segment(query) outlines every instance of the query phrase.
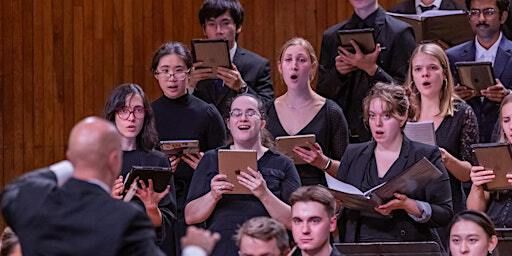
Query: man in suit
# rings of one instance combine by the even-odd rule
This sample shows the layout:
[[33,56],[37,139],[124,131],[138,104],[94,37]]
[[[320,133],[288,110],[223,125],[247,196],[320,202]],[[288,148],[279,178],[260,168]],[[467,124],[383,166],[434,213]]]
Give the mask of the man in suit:
[[[379,6],[377,0],[350,0],[355,12],[350,19],[330,27],[324,32],[320,55],[319,77],[316,91],[323,96],[334,100],[341,106],[346,115],[350,131],[350,143],[369,141],[370,133],[363,123],[362,112],[362,100],[373,85],[379,81],[389,83],[395,82],[400,83],[404,81],[407,70],[407,64],[416,44],[413,31],[409,25],[390,16]],[[373,28],[375,39],[378,45],[373,52],[364,55],[354,41],[355,53],[341,47],[337,32],[339,30],[361,29],[364,28]]]
[[290,197],[290,202],[292,214],[292,235],[297,246],[301,251],[301,255],[306,256],[314,255],[317,256],[341,256],[341,253],[329,243],[330,235],[336,228],[337,219],[335,214],[336,204],[334,197],[328,190],[321,186],[317,185],[315,186],[306,186],[298,188]]
[[261,217],[255,217],[245,222],[239,229],[235,237],[236,242],[239,249],[239,256],[285,256],[289,251],[289,240],[286,228],[276,220],[263,216]]
[[482,97],[475,97],[476,92],[468,87],[460,84],[455,87],[455,92],[471,106],[476,114],[479,126],[480,138],[480,142],[489,142],[493,140],[492,135],[498,118],[499,106],[504,97],[509,94],[512,86],[512,42],[505,37],[502,32],[502,26],[508,16],[509,0],[466,0],[469,11],[469,18],[472,29],[476,36],[475,39],[450,48],[446,52],[450,61],[451,69],[454,74],[455,79],[459,79],[455,65],[456,62],[465,61],[488,61],[493,63],[493,67],[496,83],[481,91]]
[[[191,81],[189,86],[194,88],[194,94],[208,103],[214,104],[222,115],[226,118],[229,110],[229,102],[236,94],[247,92],[258,96],[264,103],[272,100],[274,96],[270,71],[270,66],[268,60],[255,53],[240,47],[237,42],[237,38],[241,32],[244,15],[243,8],[238,0],[205,0],[202,5],[199,11],[199,20],[203,30],[204,35],[209,39],[221,39],[228,40],[229,52],[232,63],[232,68],[218,67],[215,73],[212,68],[198,68],[202,63],[194,63],[191,73]],[[216,79],[211,79],[213,75]]]
[[393,6],[389,11],[392,12],[406,14],[420,14],[426,11],[433,10],[466,10],[463,4],[459,3],[454,0],[405,0]]
[[53,166],[28,173],[7,186],[2,195],[1,204],[3,213],[7,223],[19,237],[23,255],[164,255],[155,244],[155,231],[143,210],[125,202],[112,198],[110,190],[120,170],[122,161],[121,140],[117,130],[110,122],[96,117],[89,117],[78,123],[71,131],[66,155],[74,168],[57,168]]

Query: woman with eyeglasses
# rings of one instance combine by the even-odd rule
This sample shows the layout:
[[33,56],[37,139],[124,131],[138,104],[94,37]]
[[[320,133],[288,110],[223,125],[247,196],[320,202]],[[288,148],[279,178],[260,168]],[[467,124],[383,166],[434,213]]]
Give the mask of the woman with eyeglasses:
[[[104,113],[106,119],[114,123],[122,138],[123,161],[120,176],[116,181],[112,189],[112,197],[121,199],[124,191],[123,179],[129,173],[133,166],[147,166],[170,167],[168,158],[160,152],[154,150],[158,143],[158,139],[154,124],[153,112],[143,91],[139,85],[126,83],[128,84],[122,84],[113,90],[106,104]],[[157,236],[157,241],[160,248],[169,255],[174,255],[175,251],[175,241],[173,229],[173,221],[176,210],[176,202],[173,185],[172,179],[166,190],[160,193],[154,192],[152,180],[147,183],[139,180],[140,186],[136,191],[136,197],[131,200],[141,205],[146,212],[149,219],[155,228]]]
[[232,138],[232,142],[221,148],[236,150],[255,150],[257,154],[257,170],[247,169],[241,171],[237,178],[239,184],[251,190],[252,195],[241,195],[225,194],[235,186],[227,181],[227,177],[218,171],[218,150],[211,150],[205,153],[193,175],[192,181],[194,185],[190,188],[185,209],[185,219],[188,224],[196,224],[205,222],[208,229],[221,234],[221,238],[212,255],[238,255],[238,248],[232,238],[239,226],[250,218],[258,216],[269,216],[290,227],[291,207],[287,204],[290,194],[300,186],[300,180],[294,165],[290,159],[272,150],[272,141],[265,127],[266,123],[262,103],[257,97],[250,94],[242,94],[235,97],[230,107],[230,115],[226,121],[228,129]]
[[336,103],[317,94],[311,87],[311,83],[314,78],[318,63],[314,50],[310,43],[302,38],[293,38],[286,42],[281,49],[278,64],[278,68],[283,80],[287,87],[287,93],[277,98],[267,108],[268,121],[267,128],[274,137],[282,136],[315,134],[317,143],[305,147],[295,147],[294,152],[308,164],[296,165],[303,185],[314,185],[319,184],[326,185],[324,171],[335,177],[339,162],[348,143],[348,126],[342,110]]
[[[204,152],[223,145],[225,138],[225,125],[220,114],[214,106],[206,103],[192,95],[188,94],[186,89],[190,79],[189,71],[192,66],[192,57],[190,52],[183,44],[176,42],[169,42],[162,45],[154,54],[151,64],[151,69],[159,85],[163,95],[151,104],[155,115],[156,125],[160,140],[198,140],[200,152]],[[178,245],[181,237],[185,235],[186,227],[183,214],[184,204],[191,182],[192,176],[203,153],[190,153],[177,156],[170,156],[171,165],[175,175],[175,179],[177,203],[177,211],[176,236]]]
[[[486,169],[482,166],[473,166],[470,174],[472,185],[467,201],[467,207],[468,209],[486,212],[493,221],[497,228],[512,228],[512,190],[489,191],[485,190],[485,185],[496,178],[496,174],[490,169]],[[508,95],[503,100],[500,107],[499,117],[500,137],[499,142],[512,144],[512,95]],[[507,181],[512,185],[512,173],[506,174]]]

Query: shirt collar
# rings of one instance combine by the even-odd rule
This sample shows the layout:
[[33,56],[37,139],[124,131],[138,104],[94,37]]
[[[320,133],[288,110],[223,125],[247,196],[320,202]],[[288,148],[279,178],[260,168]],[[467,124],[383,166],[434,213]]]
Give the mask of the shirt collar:
[[496,58],[498,48],[502,38],[502,34],[501,31],[498,40],[488,49],[484,48],[478,41],[478,40],[475,36],[475,49],[476,47],[475,55],[475,59],[478,61],[491,61],[494,65],[495,56]]
[[[417,7],[421,6],[425,7],[430,6],[432,5],[426,5],[420,0],[415,0],[415,6]],[[435,6],[435,9],[439,9],[441,4],[442,0],[436,0],[431,4]]]
[[234,45],[229,51],[231,61],[232,63],[237,49],[237,43],[235,40]]
[[354,12],[351,19],[351,23],[357,24],[359,23],[363,23],[367,26],[365,27],[371,28],[375,27],[376,20],[379,15],[381,8],[379,7],[372,13],[363,20]]

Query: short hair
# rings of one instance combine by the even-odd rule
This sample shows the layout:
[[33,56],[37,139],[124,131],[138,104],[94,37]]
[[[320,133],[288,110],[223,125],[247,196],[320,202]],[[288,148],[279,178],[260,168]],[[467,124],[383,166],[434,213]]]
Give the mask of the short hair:
[[417,54],[421,53],[429,55],[433,57],[439,61],[445,77],[440,94],[440,101],[439,105],[440,111],[439,116],[453,116],[454,111],[454,100],[459,99],[454,92],[454,80],[450,69],[448,57],[443,49],[438,45],[433,43],[419,44],[412,54],[409,63],[409,69],[405,81],[405,85],[411,93],[411,106],[415,108],[415,114],[414,119],[418,119],[421,113],[421,96],[416,85],[415,85],[413,77],[413,59]]
[[161,45],[155,52],[152,59],[151,64],[151,69],[152,73],[156,73],[160,60],[165,56],[174,54],[178,56],[179,58],[183,60],[188,70],[192,67],[193,63],[192,56],[190,50],[183,44],[179,42],[168,42]]
[[502,110],[505,105],[511,103],[512,103],[512,94],[510,94],[503,98],[503,99],[500,105],[499,114],[498,124],[499,126],[499,141],[509,143],[507,139],[503,130],[502,122],[503,122]]
[[0,250],[0,256],[6,256],[10,255],[13,251],[15,247],[15,246],[19,244],[19,240],[15,233],[13,232],[11,228],[7,227],[6,227],[3,232],[1,236],[1,241],[0,245],[1,249]]
[[245,221],[235,234],[234,238],[238,247],[240,248],[241,242],[243,236],[249,236],[249,237],[265,241],[269,241],[275,238],[278,249],[282,252],[286,251],[289,247],[289,239],[287,231],[283,224],[282,224],[276,220],[266,217],[255,217]]
[[315,185],[313,186],[302,186],[292,193],[289,200],[292,207],[295,203],[300,202],[315,202],[319,203],[324,206],[324,208],[327,213],[329,217],[333,217],[335,215],[336,203],[334,196],[325,188],[319,185]]
[[470,221],[476,224],[482,228],[489,238],[496,235],[495,227],[493,222],[492,221],[485,213],[473,210],[467,210],[460,212],[454,216],[450,224],[449,225],[449,229],[447,229],[451,232],[452,226],[461,221]]
[[378,82],[380,83],[375,84],[363,101],[363,115],[365,124],[368,125],[369,123],[369,112],[370,104],[373,99],[379,99],[383,102],[385,106],[385,110],[392,116],[398,120],[407,119],[413,115],[413,111],[410,109],[410,105],[406,90],[403,86],[389,84]]
[[228,10],[237,28],[240,28],[243,23],[244,17],[244,10],[242,6],[238,0],[205,0],[200,8],[198,16],[200,24],[204,27],[207,21],[212,18],[216,18],[227,12]]
[[115,124],[115,116],[117,112],[126,105],[126,97],[129,95],[140,95],[143,101],[143,106],[145,110],[145,114],[142,129],[136,138],[136,147],[148,151],[154,149],[158,142],[158,134],[155,127],[154,115],[151,106],[142,89],[139,85],[131,83],[126,83],[120,85],[113,90],[108,101],[106,103],[104,111],[104,118]]
[[[294,37],[283,44],[283,46],[281,47],[279,56],[278,61],[281,63],[284,52],[291,46],[296,46],[294,45],[302,46],[308,53],[310,60],[314,67],[318,66],[318,59],[317,57],[314,49],[310,42],[303,38],[299,37]],[[312,77],[310,77],[310,81],[313,80],[316,73],[316,69],[315,67],[312,71]]]
[[[501,15],[504,11],[509,11],[510,0],[496,0],[496,4]],[[472,9],[471,8],[471,2],[474,0],[465,0],[465,3],[468,10]]]
[[[249,93],[243,93],[235,96],[229,101],[229,107],[228,111],[224,117],[226,125],[230,117],[231,107],[234,101],[240,97],[248,97],[252,98],[257,101],[257,109],[261,117],[261,120],[267,120],[266,109],[265,105],[259,97],[253,94]],[[265,126],[263,127],[260,133],[261,140],[261,144],[266,147],[271,149],[275,147],[274,139],[272,135]],[[228,130],[226,139],[225,144],[229,145],[233,143],[233,138],[230,131]]]

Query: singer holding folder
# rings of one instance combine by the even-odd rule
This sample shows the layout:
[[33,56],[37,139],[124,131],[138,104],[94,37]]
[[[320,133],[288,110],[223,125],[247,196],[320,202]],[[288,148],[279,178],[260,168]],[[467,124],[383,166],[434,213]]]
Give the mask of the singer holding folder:
[[441,177],[424,184],[419,184],[416,192],[407,195],[395,193],[395,198],[375,208],[383,217],[365,217],[360,211],[344,209],[340,223],[340,242],[391,242],[414,241],[436,241],[441,247],[441,242],[437,233],[434,228],[448,224],[453,214],[449,178],[441,159],[441,155],[437,147],[412,141],[403,135],[402,129],[410,113],[409,102],[404,88],[400,86],[377,83],[370,91],[363,104],[364,119],[371,131],[373,140],[368,142],[349,145],[341,160],[337,178],[343,182],[351,184],[362,191],[366,191],[399,175],[419,160],[425,157],[435,165],[442,173]]
[[[471,170],[471,179],[473,183],[467,201],[467,208],[473,210],[486,212],[498,228],[512,228],[512,191],[508,190],[489,192],[484,189],[484,185],[495,179],[496,177],[492,170],[486,169],[481,166],[473,166]],[[512,143],[512,95],[508,95],[503,100],[500,109],[499,117],[500,131],[500,142],[505,142]],[[508,173],[506,177],[512,186],[512,174]]]
[[[114,123],[121,136],[121,144],[123,152],[123,161],[120,176],[115,182],[112,189],[112,197],[121,199],[124,187],[123,181],[133,166],[150,166],[169,167],[169,161],[167,157],[154,149],[158,142],[152,109],[143,91],[139,85],[127,83],[120,85],[113,90],[105,106],[105,118]],[[162,250],[168,254],[172,255],[176,252],[173,226],[173,220],[176,210],[176,202],[174,190],[174,184],[171,194],[169,185],[165,191],[158,193],[153,190],[153,183],[146,184],[139,180],[140,186],[136,191],[134,201],[145,209],[146,214],[153,225],[157,234],[157,243]]]
[[265,124],[263,105],[257,97],[250,94],[242,94],[235,97],[230,108],[230,116],[226,121],[228,129],[232,137],[232,143],[220,148],[235,150],[255,150],[257,154],[257,170],[247,169],[241,171],[237,178],[238,183],[250,190],[251,194],[247,195],[231,194],[225,194],[233,189],[234,184],[227,182],[227,176],[218,172],[218,149],[206,152],[193,175],[185,209],[185,219],[188,224],[197,224],[206,221],[206,227],[213,232],[221,233],[221,239],[211,255],[238,255],[238,249],[233,239],[235,232],[241,224],[252,217],[261,216],[268,216],[290,227],[291,209],[287,203],[290,196],[300,185],[300,180],[294,165],[290,159],[270,149],[271,145],[268,133],[264,128]]

